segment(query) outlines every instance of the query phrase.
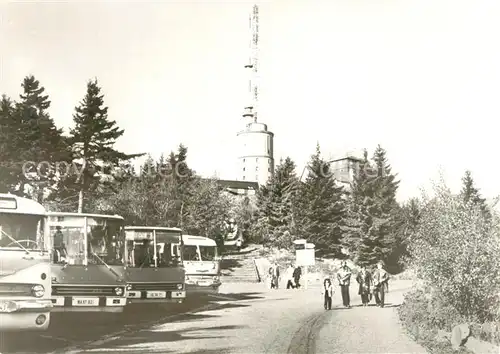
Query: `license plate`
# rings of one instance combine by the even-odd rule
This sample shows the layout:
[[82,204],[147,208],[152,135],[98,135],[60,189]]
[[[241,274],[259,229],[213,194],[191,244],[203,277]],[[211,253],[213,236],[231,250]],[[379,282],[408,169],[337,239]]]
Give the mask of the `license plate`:
[[185,298],[186,296],[186,295],[185,291],[175,291],[177,292],[172,292],[172,298]]
[[201,286],[209,286],[213,283],[210,281],[198,281],[198,285]]
[[98,306],[99,304],[99,299],[97,298],[73,298],[72,301],[72,305],[75,306]]
[[166,298],[166,292],[164,291],[148,291],[147,294],[147,298]]

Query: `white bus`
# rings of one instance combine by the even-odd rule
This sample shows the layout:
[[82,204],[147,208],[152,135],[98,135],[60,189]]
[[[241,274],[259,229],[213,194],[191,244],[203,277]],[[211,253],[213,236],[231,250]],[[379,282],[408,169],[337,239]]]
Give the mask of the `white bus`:
[[216,242],[212,239],[200,236],[187,235],[183,235],[183,262],[186,274],[185,278],[187,294],[203,294],[218,293],[221,284],[220,277],[220,259],[217,250]]
[[39,330],[46,330],[49,325],[52,306],[51,295],[51,275],[50,258],[43,235],[45,210],[42,205],[32,200],[8,194],[0,194],[0,331]]

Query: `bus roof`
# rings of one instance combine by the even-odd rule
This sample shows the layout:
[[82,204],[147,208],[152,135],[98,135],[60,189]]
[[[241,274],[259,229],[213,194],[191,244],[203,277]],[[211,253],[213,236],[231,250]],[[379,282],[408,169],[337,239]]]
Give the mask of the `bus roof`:
[[33,200],[26,198],[17,196],[12,194],[8,194],[0,193],[0,212],[3,213],[13,214],[34,215],[45,216],[46,212],[45,208],[39,203]]
[[47,212],[46,215],[49,216],[58,216],[65,217],[63,216],[74,217],[87,217],[96,218],[109,219],[120,220],[124,220],[124,218],[118,215],[97,214],[82,213],[62,212]]
[[153,226],[126,226],[124,227],[125,231],[151,231],[155,230],[162,231],[172,231],[181,232],[183,231],[179,228],[169,227],[165,227],[157,226],[159,227]]
[[188,235],[184,235],[182,236],[184,245],[190,245],[211,246],[216,246],[216,242],[212,239],[206,237],[200,236]]

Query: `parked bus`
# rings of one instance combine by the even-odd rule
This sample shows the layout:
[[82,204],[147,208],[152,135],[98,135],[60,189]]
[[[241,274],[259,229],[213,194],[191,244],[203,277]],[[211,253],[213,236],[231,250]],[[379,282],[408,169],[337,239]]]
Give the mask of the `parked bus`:
[[125,226],[125,233],[126,244],[125,251],[125,275],[127,283],[127,296],[129,303],[159,303],[173,302],[182,303],[186,296],[185,285],[185,274],[182,262],[181,246],[182,242],[182,229],[175,228],[140,226]]
[[51,294],[51,278],[50,257],[42,236],[45,210],[42,205],[32,200],[8,194],[0,194],[0,331],[31,330],[46,330],[50,322],[50,312],[52,307]]
[[122,272],[117,271],[115,267],[123,266],[124,257],[123,252],[124,247],[123,218],[119,216],[91,214],[52,212],[47,213],[48,220],[46,224],[46,243],[50,245],[52,262],[52,299],[54,306],[53,312],[122,312],[126,302],[126,283]]
[[183,261],[186,273],[186,287],[188,294],[204,294],[217,293],[221,284],[220,277],[220,260],[218,254],[216,242],[212,239],[200,236],[183,235]]

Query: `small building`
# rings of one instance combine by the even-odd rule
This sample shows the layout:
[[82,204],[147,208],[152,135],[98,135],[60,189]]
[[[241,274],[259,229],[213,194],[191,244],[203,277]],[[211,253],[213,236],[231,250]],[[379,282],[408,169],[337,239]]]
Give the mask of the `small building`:
[[234,195],[244,196],[248,196],[255,195],[259,187],[258,182],[245,181],[229,180],[217,180],[217,183],[228,192]]
[[330,165],[330,170],[333,176],[337,182],[347,188],[349,188],[350,184],[354,181],[355,176],[359,168],[360,163],[362,163],[363,159],[352,155],[348,155],[341,158],[336,159],[328,161]]

